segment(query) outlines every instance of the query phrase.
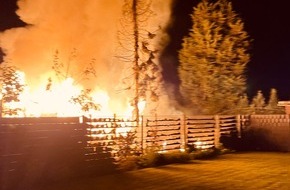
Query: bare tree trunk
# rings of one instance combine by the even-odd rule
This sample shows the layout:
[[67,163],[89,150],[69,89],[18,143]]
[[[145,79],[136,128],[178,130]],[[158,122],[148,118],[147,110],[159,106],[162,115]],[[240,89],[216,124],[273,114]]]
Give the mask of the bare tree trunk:
[[139,46],[139,37],[138,39],[139,33],[138,18],[137,10],[137,6],[138,0],[133,0],[132,7],[134,30],[134,68],[133,66],[134,73],[135,77],[134,75],[135,81],[134,79],[135,85],[135,90],[134,105],[134,109],[137,125],[138,127],[139,125],[139,106],[138,108],[139,100],[139,76],[140,72],[139,67],[139,52],[138,54]]
[[157,50],[150,46],[153,39],[156,35],[154,31],[150,33],[147,28],[148,21],[153,14],[151,10],[151,0],[125,0],[123,8],[123,16],[120,21],[121,25],[121,29],[119,31],[119,41],[121,48],[126,51],[121,51],[121,56],[117,56],[123,61],[129,63],[131,72],[129,76],[124,78],[125,83],[129,86],[127,89],[132,91],[131,94],[134,97],[131,97],[130,102],[133,109],[133,119],[137,121],[137,126],[140,126],[140,101],[145,101],[146,103],[149,98],[156,97],[157,94],[155,88],[157,86],[156,81],[160,78],[158,78],[157,74],[159,70],[158,65],[154,62],[155,54]]

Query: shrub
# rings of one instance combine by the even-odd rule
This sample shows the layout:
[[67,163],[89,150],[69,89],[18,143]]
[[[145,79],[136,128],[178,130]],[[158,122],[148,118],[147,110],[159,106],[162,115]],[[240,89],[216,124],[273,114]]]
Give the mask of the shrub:
[[197,150],[191,153],[193,159],[208,159],[213,158],[221,154],[223,152],[219,149],[215,148],[210,148],[212,149]]
[[150,152],[140,157],[139,162],[139,166],[142,167],[151,167],[158,166],[175,163],[186,163],[190,161],[191,160],[190,155],[186,152],[172,152],[162,153],[154,152]]
[[175,163],[186,163],[190,161],[191,159],[189,154],[185,152],[174,152],[170,153],[160,154],[161,158],[160,156],[161,160],[160,158],[159,163],[161,165]]
[[138,158],[139,160],[138,156],[127,156],[117,163],[117,169],[120,171],[128,171],[138,169]]
[[241,141],[242,143],[242,139],[238,137],[237,133],[236,132],[232,132],[228,135],[222,135],[220,138],[220,142],[223,146],[223,148],[231,150],[240,150],[242,146]]
[[245,129],[242,140],[242,146],[243,144],[242,150],[250,151],[254,150],[255,151],[272,151],[279,150],[279,148],[275,143],[271,141],[271,138],[269,138],[270,134],[270,131],[266,129],[260,128],[250,128],[246,130]]
[[155,166],[158,159],[158,155],[159,156],[157,152],[158,152],[157,150],[150,148],[148,149],[146,149],[143,155],[140,156],[138,160],[138,163],[137,163],[139,167],[143,168],[147,167],[151,167]]
[[154,167],[159,166],[170,164],[179,163],[187,163],[194,159],[206,159],[213,158],[223,153],[227,152],[227,149],[221,149],[211,148],[213,149],[199,150],[195,150],[191,153],[178,151],[161,153],[153,149],[149,149],[145,150],[144,154],[143,154],[139,156],[129,156],[124,159],[120,162],[118,162],[118,169],[122,171],[126,171],[133,170],[140,168]]

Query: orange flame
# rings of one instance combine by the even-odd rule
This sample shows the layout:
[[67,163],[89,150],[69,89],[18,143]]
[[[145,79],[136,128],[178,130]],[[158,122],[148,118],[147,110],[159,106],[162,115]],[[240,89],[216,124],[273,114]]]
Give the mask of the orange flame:
[[[74,97],[79,95],[83,89],[83,87],[79,85],[74,85],[74,78],[68,78],[63,81],[54,84],[48,89],[43,88],[46,85],[40,85],[43,87],[32,90],[27,85],[23,93],[19,98],[21,102],[15,102],[5,105],[11,108],[18,108],[23,111],[16,117],[30,117],[53,116],[61,117],[76,116],[81,116],[83,115],[91,117],[109,117],[117,114],[125,119],[132,119],[133,108],[128,102],[126,107],[118,106],[113,107],[118,104],[112,100],[111,100],[107,92],[101,89],[95,90],[90,94],[94,103],[100,105],[100,110],[90,110],[86,112],[81,110],[81,106],[71,101],[73,96]],[[140,101],[138,106],[141,112],[145,109],[146,101]],[[18,71],[21,79],[21,83],[25,84],[25,73]],[[113,109],[115,113],[112,111]]]

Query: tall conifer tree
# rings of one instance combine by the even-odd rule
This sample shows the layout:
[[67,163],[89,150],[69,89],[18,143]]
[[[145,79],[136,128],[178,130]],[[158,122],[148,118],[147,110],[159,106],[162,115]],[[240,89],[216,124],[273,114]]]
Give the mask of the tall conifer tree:
[[179,57],[180,65],[178,69],[179,75],[181,82],[180,89],[181,93],[190,106],[190,113],[214,114],[223,112],[229,110],[234,109],[241,96],[245,93],[246,88],[245,73],[246,66],[249,61],[250,57],[247,51],[250,44],[248,34],[244,29],[244,25],[242,21],[232,9],[232,4],[226,0],[218,0],[212,3],[207,0],[204,0],[194,8],[191,16],[193,24],[188,36],[184,37],[183,41],[182,48],[179,52]]
[[253,109],[253,113],[256,114],[261,114],[265,112],[265,109],[264,109],[266,105],[265,97],[264,96],[261,90],[258,90],[256,96],[254,96],[252,100],[251,107]]
[[266,109],[267,113],[272,114],[280,114],[284,113],[284,111],[283,107],[279,107],[278,104],[279,101],[278,94],[277,90],[274,88],[273,87],[270,91],[269,99],[267,104]]

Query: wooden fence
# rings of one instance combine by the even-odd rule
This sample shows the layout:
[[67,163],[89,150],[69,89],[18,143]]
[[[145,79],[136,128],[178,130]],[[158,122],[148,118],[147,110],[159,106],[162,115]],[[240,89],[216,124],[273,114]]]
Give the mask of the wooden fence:
[[[86,154],[86,158],[89,162],[89,160],[98,160],[107,159],[108,157],[116,159],[118,146],[120,142],[118,140],[120,136],[125,136],[129,132],[137,133],[137,128],[136,121],[132,120],[125,119],[115,116],[114,117],[100,118],[95,119],[83,118],[83,122],[87,128],[87,145],[86,150],[90,150]],[[137,144],[141,144],[138,141]]]
[[197,116],[192,116],[172,117],[160,119],[163,117],[148,118],[145,118],[145,130],[143,131],[146,141],[145,146],[150,146],[149,142],[150,143],[159,145],[162,151],[166,151],[186,148],[186,146],[190,145],[194,145],[198,148],[203,148],[220,147],[220,140],[221,136],[226,135],[237,134],[237,136],[240,136],[241,130],[241,120],[242,116],[228,115],[219,116],[207,115],[199,115]]
[[[74,117],[58,118],[54,117],[36,118],[0,118],[0,189],[20,189],[25,184],[29,184],[40,179],[57,178],[93,173],[102,173],[114,170],[114,159],[121,144],[120,137],[132,133],[136,135],[131,144],[142,150],[152,147],[157,148],[162,152],[174,150],[183,150],[188,146],[194,145],[198,148],[204,148],[219,147],[221,138],[225,136],[233,136],[244,139],[244,142],[256,143],[260,146],[274,146],[273,150],[290,151],[290,120],[289,115],[253,115],[249,116],[231,115],[167,116],[156,116],[143,116],[138,126],[134,120],[126,120],[116,116],[105,118],[91,119],[83,117]],[[241,132],[249,130],[258,131],[263,137],[255,135],[250,137]]]
[[220,140],[221,136],[235,134],[240,137],[243,116],[237,115],[225,115],[221,116],[203,115],[198,116],[170,116],[168,117],[164,116],[142,117],[141,121],[138,127],[136,126],[136,122],[132,120],[124,120],[117,117],[110,118],[88,119],[84,119],[84,121],[89,127],[88,129],[90,138],[89,145],[92,149],[96,149],[96,147],[101,147],[106,151],[115,149],[113,148],[117,143],[118,136],[126,134],[129,131],[134,131],[136,134],[136,139],[135,143],[143,150],[152,147],[157,147],[161,151],[180,150],[184,149],[188,145],[195,145],[200,148],[208,148],[220,146]]
[[[112,161],[107,160],[107,165],[105,161],[100,162],[96,160],[89,159],[91,151],[87,144],[88,139],[87,132],[87,125],[81,121],[84,118],[72,117],[61,118],[49,117],[44,118],[1,118],[0,123],[0,189],[22,189],[22,187],[29,188],[28,186],[37,181],[52,181],[65,178],[69,178],[80,175],[96,172],[96,169],[102,171],[102,165],[112,166]],[[99,153],[100,156],[105,153]],[[110,156],[106,155],[107,159]]]
[[25,184],[31,184],[35,181],[51,179],[51,180],[92,173],[102,173],[114,170],[114,159],[122,142],[119,140],[120,136],[126,136],[129,131],[137,135],[132,144],[141,150],[154,146],[158,147],[160,151],[183,150],[188,145],[195,145],[200,148],[219,147],[221,136],[226,135],[235,134],[239,135],[241,127],[241,116],[224,116],[163,116],[143,117],[137,128],[136,121],[132,120],[125,120],[117,116],[105,118],[91,119],[83,117],[74,117],[58,118],[54,117],[36,118],[1,118],[0,123],[0,188],[5,189],[10,186],[13,189],[20,189]]

